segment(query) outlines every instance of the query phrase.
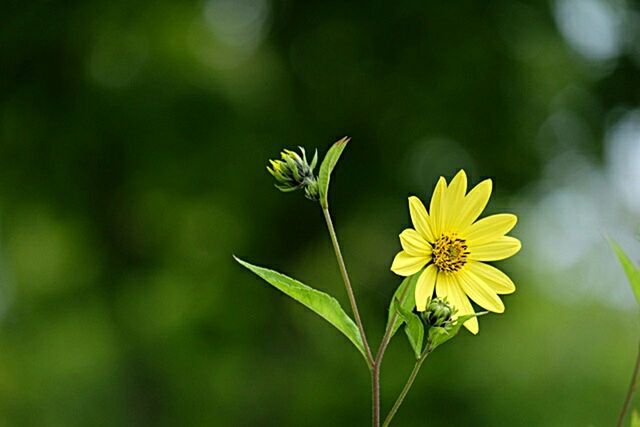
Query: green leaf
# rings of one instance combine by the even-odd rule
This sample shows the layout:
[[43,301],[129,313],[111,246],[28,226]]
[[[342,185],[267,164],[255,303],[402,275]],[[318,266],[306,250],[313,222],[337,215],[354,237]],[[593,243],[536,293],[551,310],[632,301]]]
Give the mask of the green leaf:
[[275,271],[253,265],[234,256],[235,260],[273,286],[313,311],[322,317],[344,334],[356,347],[366,359],[366,355],[362,339],[358,329],[354,322],[344,311],[337,300],[329,295],[312,288],[300,282]]
[[489,313],[485,311],[477,313],[459,316],[449,331],[442,327],[431,327],[428,332],[428,342],[431,348],[431,351],[448,341],[457,335],[464,323],[471,318],[480,316]]
[[627,276],[628,280],[635,295],[637,301],[640,305],[640,271],[626,254],[623,250],[613,239],[608,239],[617,256]]
[[632,412],[631,417],[630,427],[640,427],[640,416],[637,411],[637,410],[634,409]]
[[405,332],[414,351],[417,360],[421,357],[424,334],[424,327],[420,317],[415,314],[411,311],[404,308],[398,299],[394,299],[393,305],[402,319],[406,323]]
[[392,328],[391,336],[393,336],[404,322],[404,320],[395,309],[395,300],[399,301],[402,309],[406,311],[412,311],[415,306],[415,286],[420,273],[418,273],[405,278],[396,290],[391,300],[389,307],[388,313],[387,328],[394,316],[396,318]]
[[318,183],[320,198],[320,203],[323,208],[328,208],[328,195],[329,183],[331,174],[337,163],[343,151],[350,139],[349,137],[344,137],[333,144],[326,154],[320,167],[318,178]]

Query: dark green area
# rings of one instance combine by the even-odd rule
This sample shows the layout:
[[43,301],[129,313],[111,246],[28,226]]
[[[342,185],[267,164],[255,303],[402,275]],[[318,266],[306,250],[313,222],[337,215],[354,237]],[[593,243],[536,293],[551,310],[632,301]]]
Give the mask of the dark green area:
[[[371,341],[377,343],[382,335],[390,299],[401,280],[388,270],[399,245],[396,235],[409,225],[407,195],[427,197],[440,174],[450,177],[463,166],[474,183],[491,176],[496,186],[490,209],[514,210],[510,201],[540,177],[554,149],[567,144],[600,159],[603,134],[619,110],[640,105],[640,61],[625,50],[609,62],[590,62],[568,47],[553,18],[553,2],[297,1],[149,1],[4,1],[0,23],[0,426],[366,426],[370,415],[369,377],[361,356],[340,333],[236,264],[232,254],[287,274],[336,297],[350,311],[319,208],[300,194],[278,193],[265,167],[283,149],[299,145],[325,153],[330,144],[346,135],[353,137],[331,177],[330,205]],[[499,264],[515,280],[519,291],[505,298],[506,314],[482,316],[478,337],[464,332],[431,355],[396,420],[396,426],[560,426],[612,425],[625,391],[635,349],[636,323],[599,305],[561,303],[540,292],[528,270],[508,261]],[[403,332],[394,338],[383,367],[383,414],[388,410],[410,371],[415,358]],[[590,137],[570,142],[543,125],[555,111],[568,111],[585,123]],[[603,241],[603,254],[613,256]]]

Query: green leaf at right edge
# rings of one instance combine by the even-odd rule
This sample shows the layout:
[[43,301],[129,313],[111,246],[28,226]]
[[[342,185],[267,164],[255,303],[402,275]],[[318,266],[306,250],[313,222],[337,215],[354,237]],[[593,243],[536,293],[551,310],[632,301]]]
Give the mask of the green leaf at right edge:
[[640,269],[638,269],[620,246],[612,239],[608,239],[617,256],[626,274],[630,284],[633,292],[639,304],[640,304]]
[[632,412],[631,417],[630,427],[640,427],[640,416],[637,411],[637,410],[634,409]]
[[343,151],[350,139],[349,137],[344,137],[333,144],[325,156],[319,170],[318,179],[318,185],[320,197],[320,203],[323,208],[328,208],[328,195],[329,183],[331,174],[337,163]]
[[489,313],[485,311],[477,313],[459,316],[451,329],[448,332],[445,328],[439,327],[431,327],[428,332],[428,341],[432,351],[433,350],[451,339],[457,335],[461,328],[464,323],[472,317],[476,317]]
[[341,332],[353,343],[363,356],[367,360],[362,338],[355,323],[344,311],[337,300],[329,295],[312,288],[296,280],[275,271],[265,268],[253,265],[234,256],[235,260],[273,286],[313,311],[329,322]]
[[404,308],[398,299],[394,299],[393,305],[403,320],[406,324],[405,329],[406,334],[415,354],[417,360],[420,358],[422,352],[424,333],[424,327],[422,321],[419,316],[418,316],[411,311]]
[[416,283],[420,273],[417,273],[404,279],[396,290],[391,300],[389,307],[388,313],[387,328],[394,317],[395,317],[395,321],[392,327],[391,336],[393,336],[404,322],[404,320],[394,308],[395,300],[399,300],[403,310],[411,312],[415,306],[415,291]]

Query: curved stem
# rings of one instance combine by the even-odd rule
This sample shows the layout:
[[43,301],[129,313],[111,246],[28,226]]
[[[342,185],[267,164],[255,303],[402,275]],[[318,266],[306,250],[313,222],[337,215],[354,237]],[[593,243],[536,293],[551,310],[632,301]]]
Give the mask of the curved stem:
[[361,336],[365,348],[367,363],[370,370],[373,370],[374,360],[366,336],[350,281],[342,255],[333,224],[328,208],[322,208],[335,253],[339,267],[344,283],[350,302],[353,314]]
[[[393,327],[398,317],[398,313],[394,312],[389,321],[375,359],[373,365],[372,374],[373,396],[373,414],[374,426],[376,427],[380,425],[380,386],[379,387],[380,369],[384,354],[393,334]],[[400,300],[403,300],[408,290],[408,286],[400,296]]]
[[[383,357],[387,347],[393,335],[393,331],[395,323],[398,317],[397,311],[394,311],[390,318],[384,335],[377,353],[374,363],[374,365],[380,366],[382,362]],[[403,291],[399,297],[399,301],[403,301],[409,289],[408,285]]]
[[423,363],[426,358],[430,353],[430,349],[426,348],[420,357],[416,362],[412,371],[403,389],[383,423],[382,427],[388,427],[391,421],[401,405],[407,394],[412,386]]
[[616,424],[616,427],[622,427],[625,417],[629,410],[631,403],[632,398],[636,389],[637,385],[638,376],[640,371],[640,343],[639,345],[638,354],[636,358],[635,366],[632,375],[631,382],[626,395],[623,405]]

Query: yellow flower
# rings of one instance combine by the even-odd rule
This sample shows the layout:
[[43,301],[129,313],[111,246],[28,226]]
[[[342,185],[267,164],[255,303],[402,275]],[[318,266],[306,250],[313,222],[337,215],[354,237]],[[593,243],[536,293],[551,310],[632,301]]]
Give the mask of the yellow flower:
[[[413,196],[409,198],[410,215],[414,228],[405,229],[399,236],[403,250],[394,259],[391,270],[400,276],[409,276],[421,272],[416,284],[415,295],[417,311],[424,311],[435,289],[436,295],[441,298],[447,297],[448,301],[458,310],[457,316],[475,313],[469,298],[484,309],[498,313],[504,312],[504,305],[498,295],[515,292],[515,285],[507,275],[484,262],[502,260],[515,254],[522,248],[519,239],[505,235],[516,225],[517,217],[512,214],[495,214],[476,221],[488,202],[492,188],[492,181],[488,179],[480,183],[467,194],[467,176],[461,169],[448,186],[443,176],[439,179],[431,200],[429,213],[418,198]],[[477,317],[472,317],[463,325],[475,335],[479,329]]]

